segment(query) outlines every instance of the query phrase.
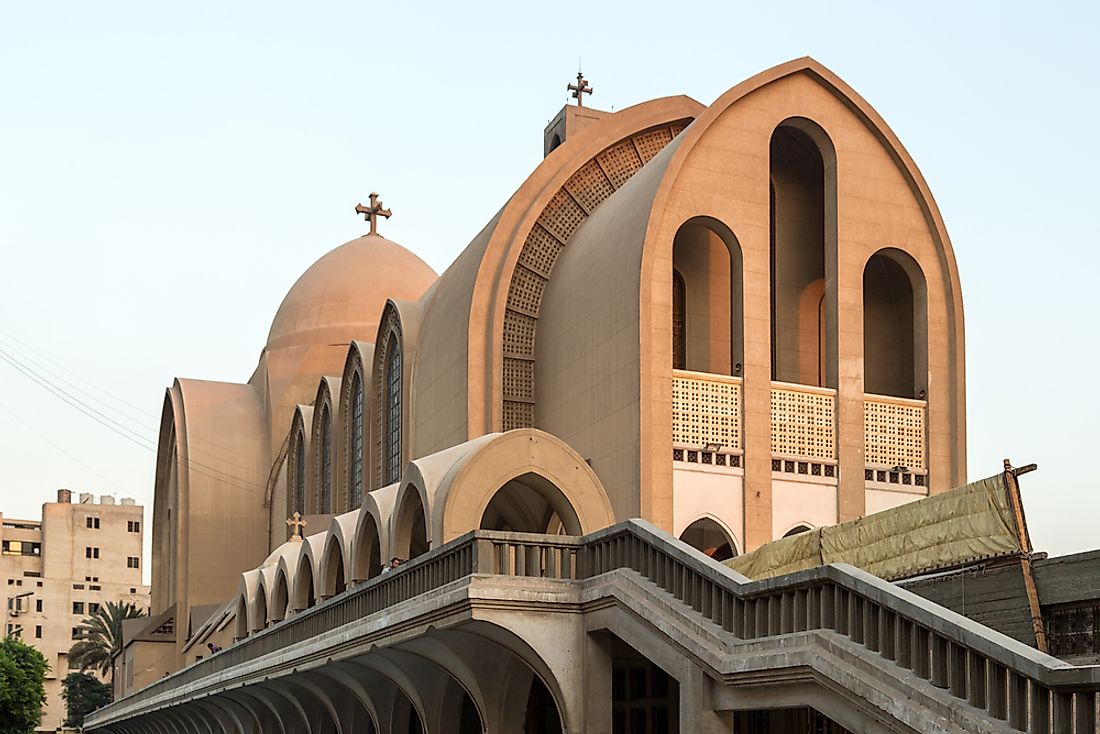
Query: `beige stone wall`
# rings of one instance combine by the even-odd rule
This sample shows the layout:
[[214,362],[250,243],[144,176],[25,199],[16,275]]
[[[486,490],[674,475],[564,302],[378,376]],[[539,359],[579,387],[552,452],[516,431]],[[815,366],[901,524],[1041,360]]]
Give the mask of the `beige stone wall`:
[[[111,602],[130,602],[145,612],[149,607],[149,588],[142,583],[144,519],[143,508],[127,500],[124,505],[107,496],[97,501],[89,494],[84,494],[88,502],[43,504],[41,521],[3,519],[0,523],[0,540],[40,543],[41,551],[38,556],[0,555],[0,583],[6,599],[29,592],[20,602],[22,613],[16,616],[4,605],[5,622],[4,633],[19,626],[21,640],[39,649],[50,667],[46,682],[47,701],[39,731],[54,731],[64,720],[65,708],[60,695],[60,682],[70,672],[67,654],[73,642],[72,630],[92,613],[92,606]],[[133,568],[128,559],[138,559]]]

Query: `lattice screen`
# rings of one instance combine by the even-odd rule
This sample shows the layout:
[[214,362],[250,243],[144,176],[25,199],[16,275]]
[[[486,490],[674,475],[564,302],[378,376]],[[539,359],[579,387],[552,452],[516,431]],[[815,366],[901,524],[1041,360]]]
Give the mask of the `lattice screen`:
[[[578,169],[550,200],[527,236],[511,279],[504,322],[503,349],[507,357],[503,366],[503,430],[533,426],[534,408],[534,348],[537,319],[543,291],[559,254],[564,246],[589,215],[677,135],[689,121],[678,121],[670,125],[647,131],[610,147]],[[735,432],[740,447],[740,413],[738,392],[737,426]],[[717,438],[712,441],[730,446],[735,444]]]
[[836,459],[835,398],[831,395],[814,392],[772,388],[771,393],[771,449],[773,454],[809,458]]
[[673,376],[673,443],[677,445],[702,447],[714,443],[726,448],[742,449],[741,432],[741,386],[739,382],[683,376]]
[[890,467],[901,466],[911,469],[926,469],[925,427],[926,419],[926,408],[922,406],[866,399],[864,406],[865,464]]

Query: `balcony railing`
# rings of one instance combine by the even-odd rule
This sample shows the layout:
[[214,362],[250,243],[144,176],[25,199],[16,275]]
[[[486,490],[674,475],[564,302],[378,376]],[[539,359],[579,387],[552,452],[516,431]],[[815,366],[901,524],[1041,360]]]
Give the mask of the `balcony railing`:
[[837,457],[836,444],[836,419],[835,414],[836,390],[789,383],[773,382],[771,388],[771,451],[773,456],[802,458],[835,461]]
[[643,522],[634,519],[580,538],[483,531],[473,531],[397,569],[281,622],[93,714],[89,721],[92,729],[172,703],[174,692],[193,696],[212,675],[302,641],[331,633],[337,627],[435,590],[472,574],[586,580],[623,569],[632,570],[738,640],[755,640],[818,629],[834,633],[940,689],[960,704],[964,702],[1022,732],[1095,732],[1100,666],[1079,667],[1060,661],[849,565],[824,566],[753,583]]
[[691,447],[720,446],[725,449],[738,450],[742,449],[742,385],[741,378],[708,373],[673,370],[673,442],[675,446]]
[[914,473],[922,473],[927,469],[926,434],[927,401],[868,394],[864,398],[864,422],[865,462],[868,468],[888,470],[899,467]]

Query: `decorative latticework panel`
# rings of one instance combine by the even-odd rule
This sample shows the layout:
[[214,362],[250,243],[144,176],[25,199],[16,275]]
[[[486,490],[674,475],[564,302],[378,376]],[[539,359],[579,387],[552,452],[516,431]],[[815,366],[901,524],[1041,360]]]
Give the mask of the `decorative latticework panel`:
[[522,266],[517,266],[514,271],[508,295],[507,307],[532,316],[537,316],[538,309],[546,282],[546,279],[534,272]]
[[534,401],[534,362],[529,360],[510,358],[504,358],[503,363],[503,395],[506,400]]
[[590,213],[601,203],[613,193],[615,189],[595,160],[589,162],[579,170],[566,182],[565,187],[573,196],[579,204]]
[[725,378],[718,376],[706,377],[676,373],[673,377],[672,416],[672,440],[675,445],[704,447],[711,444],[717,444],[724,448],[742,449],[741,430],[742,401],[740,380],[736,378]]
[[776,455],[836,460],[835,396],[826,392],[799,389],[795,387],[773,387],[771,391],[771,452]]
[[642,163],[631,139],[610,148],[596,157],[600,166],[607,175],[616,189],[620,187],[641,168]]
[[505,431],[521,428],[528,428],[534,426],[534,406],[532,403],[504,400],[503,405],[502,426]]
[[673,136],[668,128],[660,128],[634,137],[634,142],[643,162],[647,162],[655,156],[672,140]]
[[[633,139],[626,139],[604,151],[578,169],[552,197],[526,237],[509,285],[503,328],[502,421],[504,430],[534,426],[534,362],[536,325],[543,292],[561,250],[588,216],[642,167],[643,159],[639,152],[648,160],[667,144],[686,123],[679,121],[669,126],[644,133]],[[740,446],[740,410],[736,411],[735,444],[719,431],[717,437],[703,443],[721,443],[727,446]],[[720,427],[721,420],[714,418],[714,425]]]
[[577,203],[569,192],[563,188],[554,195],[545,209],[538,218],[538,223],[554,235],[562,242],[567,242],[583,221],[587,218],[587,214]]
[[548,277],[563,246],[560,241],[553,236],[537,223],[527,237],[518,261],[523,265],[545,277]]
[[926,404],[922,401],[906,401],[866,397],[864,403],[865,463],[870,466],[903,467],[914,470],[926,468]]
[[537,322],[535,318],[506,309],[503,327],[504,354],[511,356],[534,358],[535,333]]
[[674,138],[682,132],[686,127],[686,123],[679,122],[673,124],[669,129],[670,134]]

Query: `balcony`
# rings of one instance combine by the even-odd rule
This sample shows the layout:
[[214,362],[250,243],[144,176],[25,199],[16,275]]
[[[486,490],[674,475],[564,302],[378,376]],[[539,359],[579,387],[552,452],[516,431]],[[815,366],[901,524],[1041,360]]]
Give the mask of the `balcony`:
[[771,450],[773,461],[787,459],[807,459],[835,465],[837,457],[836,424],[836,390],[790,383],[773,382],[771,386]]
[[729,456],[729,466],[739,466],[742,447],[742,378],[716,374],[678,370],[673,370],[672,437],[674,448],[674,460],[685,460],[689,453],[704,463],[726,464]]
[[926,436],[927,401],[868,394],[864,398],[865,481],[921,486],[926,485],[927,465]]

